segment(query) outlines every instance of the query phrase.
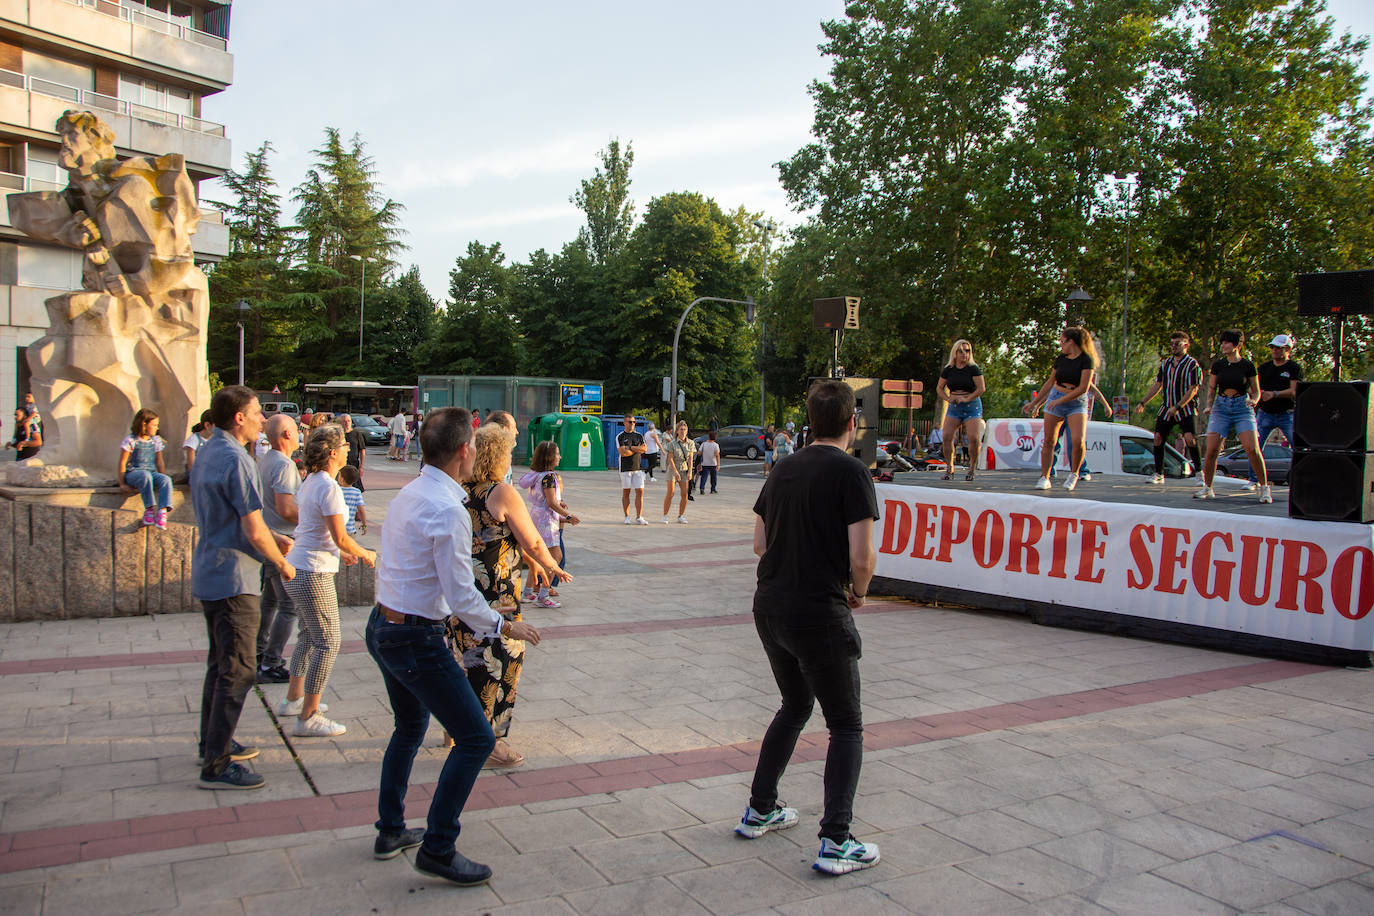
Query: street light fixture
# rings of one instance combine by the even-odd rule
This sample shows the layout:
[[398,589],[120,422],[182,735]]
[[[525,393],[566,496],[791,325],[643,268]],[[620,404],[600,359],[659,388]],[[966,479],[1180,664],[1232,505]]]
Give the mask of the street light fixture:
[[[752,224],[763,231],[763,241],[764,257],[762,275],[762,283],[765,290],[767,285],[770,235],[776,232],[777,226],[773,220],[764,221],[755,219]],[[760,347],[760,426],[766,426],[766,388],[765,375],[763,370],[764,348],[764,340],[766,329],[765,323],[760,319],[759,325]]]
[[359,350],[358,357],[360,366],[363,360],[363,340],[365,305],[365,278],[366,264],[370,262],[375,263],[375,259],[356,255],[348,255],[349,259],[361,262],[362,268],[360,282],[359,335]]
[[247,316],[252,307],[244,300],[239,300],[234,307],[238,315],[237,324],[239,335],[238,370],[238,384],[243,387],[245,379],[244,336],[245,330],[243,322],[247,320]]
[[683,312],[676,327],[673,344],[670,383],[670,394],[673,398],[670,404],[670,429],[676,429],[677,421],[677,383],[678,349],[681,332],[686,319],[691,310],[704,301],[743,305],[750,311],[754,306],[752,295],[745,300],[738,300],[725,298],[704,296],[694,299]]

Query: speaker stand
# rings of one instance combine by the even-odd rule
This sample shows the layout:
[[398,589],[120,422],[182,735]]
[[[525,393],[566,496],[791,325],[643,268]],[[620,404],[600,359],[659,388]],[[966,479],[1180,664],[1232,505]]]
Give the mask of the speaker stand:
[[1343,312],[1335,316],[1336,327],[1333,336],[1333,368],[1331,381],[1336,382],[1341,381],[1341,371],[1345,316]]

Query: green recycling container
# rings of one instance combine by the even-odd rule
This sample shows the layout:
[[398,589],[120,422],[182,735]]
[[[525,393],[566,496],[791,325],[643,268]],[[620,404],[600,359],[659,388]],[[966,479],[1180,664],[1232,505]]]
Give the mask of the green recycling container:
[[545,441],[555,441],[558,445],[560,456],[559,471],[606,470],[605,449],[600,418],[592,415],[563,413],[539,415],[529,425],[529,453],[532,458],[536,444]]

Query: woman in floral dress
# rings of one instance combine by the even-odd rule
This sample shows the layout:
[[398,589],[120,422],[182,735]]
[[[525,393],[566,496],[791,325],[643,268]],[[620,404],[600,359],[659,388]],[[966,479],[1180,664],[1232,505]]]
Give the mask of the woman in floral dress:
[[[519,573],[523,553],[546,573],[572,581],[572,577],[561,570],[538,533],[518,489],[502,481],[509,470],[516,437],[498,423],[480,427],[473,436],[477,454],[471,478],[464,482],[473,529],[473,563],[476,586],[490,604],[511,621],[521,621]],[[497,767],[514,767],[524,763],[524,756],[508,746],[507,741],[524,654],[524,642],[503,637],[481,639],[455,617],[448,618],[450,640],[498,740],[487,765]]]

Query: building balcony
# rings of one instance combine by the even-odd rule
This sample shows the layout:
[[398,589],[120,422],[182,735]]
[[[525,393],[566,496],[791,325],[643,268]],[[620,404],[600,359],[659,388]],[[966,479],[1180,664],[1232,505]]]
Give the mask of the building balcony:
[[202,166],[213,173],[221,173],[232,166],[232,150],[223,125],[193,117],[151,108],[92,91],[69,86],[7,70],[0,69],[0,122],[51,133],[58,118],[69,108],[88,109],[99,115],[115,132],[117,145],[141,153],[158,155],[181,153],[189,164]]
[[211,82],[221,89],[232,82],[232,55],[228,54],[226,38],[185,26],[152,10],[130,9],[110,0],[0,0],[0,18],[7,19],[56,36],[66,42],[76,42],[177,71],[200,83]]

